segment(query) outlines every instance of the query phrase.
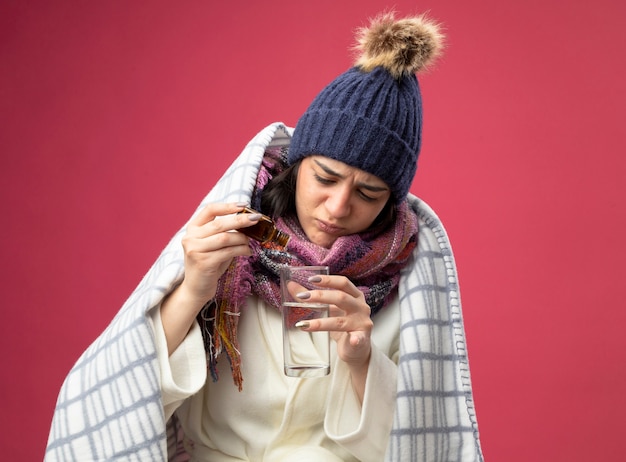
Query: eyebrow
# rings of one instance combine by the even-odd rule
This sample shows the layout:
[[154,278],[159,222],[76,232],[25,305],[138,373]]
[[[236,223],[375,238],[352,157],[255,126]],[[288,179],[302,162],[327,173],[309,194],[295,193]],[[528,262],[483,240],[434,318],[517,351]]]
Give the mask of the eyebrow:
[[[312,159],[326,174],[337,177],[341,179],[345,179],[345,175],[343,175],[335,171],[325,164],[316,159]],[[382,192],[390,190],[386,187],[376,186],[361,182],[357,182],[357,186],[370,191],[375,192]]]

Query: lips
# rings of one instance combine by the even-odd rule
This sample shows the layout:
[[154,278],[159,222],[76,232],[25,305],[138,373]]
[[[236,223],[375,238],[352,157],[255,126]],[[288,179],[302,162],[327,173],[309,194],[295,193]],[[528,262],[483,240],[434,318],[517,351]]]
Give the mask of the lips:
[[327,234],[335,236],[338,236],[342,234],[344,230],[344,228],[339,226],[333,225],[327,222],[321,220],[317,220],[318,226],[320,230]]

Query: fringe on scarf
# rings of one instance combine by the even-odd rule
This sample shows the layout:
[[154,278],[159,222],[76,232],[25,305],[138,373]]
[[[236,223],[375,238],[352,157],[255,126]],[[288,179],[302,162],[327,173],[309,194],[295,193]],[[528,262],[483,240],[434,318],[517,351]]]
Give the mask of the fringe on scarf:
[[219,377],[217,366],[218,359],[222,352],[225,351],[229,361],[234,381],[240,392],[243,388],[243,377],[241,371],[241,356],[238,345],[237,328],[243,302],[251,290],[252,279],[249,270],[237,270],[244,266],[250,266],[245,258],[238,258],[233,260],[219,282],[216,297],[205,305],[198,316],[201,323],[205,349],[207,353],[207,365],[213,380],[217,381]]

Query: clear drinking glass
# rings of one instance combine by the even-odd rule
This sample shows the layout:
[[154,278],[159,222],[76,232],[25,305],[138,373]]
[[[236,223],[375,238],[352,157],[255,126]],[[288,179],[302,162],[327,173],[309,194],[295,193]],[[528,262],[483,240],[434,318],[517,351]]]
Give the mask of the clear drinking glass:
[[303,331],[299,325],[312,319],[329,317],[329,304],[311,303],[297,298],[296,294],[308,290],[321,288],[308,281],[312,276],[329,274],[328,266],[290,266],[281,269],[281,288],[283,332],[284,373],[288,376],[305,378],[327,376],[330,371],[330,336],[328,331],[312,332]]

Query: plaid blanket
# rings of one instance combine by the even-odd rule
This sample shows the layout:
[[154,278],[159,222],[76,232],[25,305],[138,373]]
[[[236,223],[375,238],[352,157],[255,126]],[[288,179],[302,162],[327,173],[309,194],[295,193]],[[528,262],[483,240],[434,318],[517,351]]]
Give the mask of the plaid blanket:
[[[446,233],[440,221],[427,204],[410,194],[408,200],[419,217],[419,243],[411,263],[403,271],[399,287],[401,321],[397,400],[386,460],[420,462],[483,461],[474,407],[455,263]],[[182,279],[184,268],[181,242],[184,226],[172,239],[106,329],[81,356],[68,374],[60,391],[50,430],[45,461],[94,461],[98,460],[157,461],[174,460],[177,456],[173,447],[167,447],[172,422],[165,422],[160,390],[158,366],[153,334],[147,315]],[[256,182],[257,171],[266,148],[271,145],[288,145],[292,129],[276,122],[262,130],[247,146],[201,203],[199,209],[209,202],[231,202],[248,201]]]

